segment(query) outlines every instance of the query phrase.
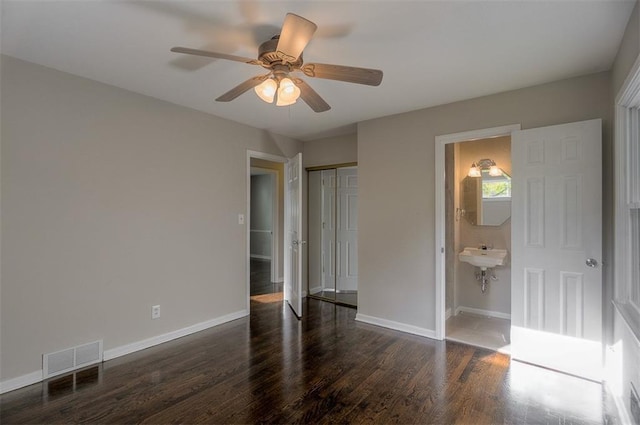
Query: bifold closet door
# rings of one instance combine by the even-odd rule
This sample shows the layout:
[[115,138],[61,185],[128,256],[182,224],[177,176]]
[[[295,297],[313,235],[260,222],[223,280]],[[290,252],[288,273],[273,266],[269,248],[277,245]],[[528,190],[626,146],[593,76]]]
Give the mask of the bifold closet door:
[[336,209],[337,213],[336,222],[336,291],[356,291],[358,274],[358,240],[357,236],[358,224],[358,183],[357,168],[341,168],[337,169]]

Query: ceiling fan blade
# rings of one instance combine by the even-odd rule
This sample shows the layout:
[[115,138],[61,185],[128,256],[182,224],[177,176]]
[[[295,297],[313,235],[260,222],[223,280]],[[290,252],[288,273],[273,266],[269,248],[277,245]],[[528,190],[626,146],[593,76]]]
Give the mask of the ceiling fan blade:
[[313,63],[303,65],[301,69],[306,76],[324,79],[328,79],[367,85],[376,86],[380,85],[384,73],[380,70],[354,67],[337,65]]
[[314,90],[305,82],[301,79],[295,77],[293,80],[295,84],[300,90],[300,98],[306,103],[316,112],[322,112],[330,110],[331,108],[318,93]]
[[257,86],[264,81],[270,76],[270,73],[267,74],[253,77],[247,80],[235,87],[230,90],[224,94],[214,100],[221,102],[228,102],[233,100],[242,94],[251,89]]
[[206,51],[202,50],[183,47],[174,47],[170,50],[173,52],[188,54],[207,57],[219,59],[223,59],[246,63],[256,65],[261,65],[262,63],[257,60],[238,56],[215,52]]
[[304,49],[311,39],[317,28],[316,24],[302,17],[291,13],[287,13],[284,22],[277,46],[276,53],[279,58],[286,62],[294,63],[302,53]]

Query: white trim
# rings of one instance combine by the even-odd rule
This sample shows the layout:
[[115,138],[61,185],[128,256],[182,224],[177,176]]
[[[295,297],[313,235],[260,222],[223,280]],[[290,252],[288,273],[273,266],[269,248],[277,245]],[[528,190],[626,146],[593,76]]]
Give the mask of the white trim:
[[[614,260],[614,274],[615,278],[614,291],[614,300],[623,303],[629,303],[630,299],[631,262],[629,258],[631,251],[631,242],[628,218],[630,208],[635,208],[636,197],[640,194],[632,192],[639,189],[632,182],[635,177],[630,175],[635,170],[629,170],[629,165],[628,139],[634,137],[640,137],[637,133],[637,128],[632,128],[631,109],[640,107],[640,55],[635,62],[616,96],[615,105],[614,170],[615,197],[614,232],[614,246],[616,254]],[[640,333],[640,329],[635,329],[635,333]],[[624,321],[629,320],[623,316]],[[627,325],[633,326],[632,322]]]
[[631,103],[635,100],[636,102],[640,100],[640,55],[639,55],[627,76],[616,97],[615,104],[623,106],[632,106]]
[[273,162],[282,163],[287,163],[287,157],[283,156],[256,151],[247,149],[247,153],[248,157],[260,159]]
[[460,313],[467,313],[484,316],[502,319],[511,320],[511,314],[500,312],[488,310],[474,308],[470,307],[460,306],[456,308],[456,316]]
[[[614,348],[616,344],[607,346],[605,361],[607,373],[607,386],[613,398],[622,423],[631,423],[631,414],[628,402],[629,393],[620,394],[626,386],[623,381],[623,370],[628,369],[628,365],[633,363],[636,349],[640,350],[640,315],[631,303],[631,255],[632,251],[629,224],[630,209],[637,208],[636,204],[640,197],[640,188],[637,184],[638,168],[630,167],[633,160],[628,153],[630,139],[638,137],[638,111],[633,118],[631,114],[632,108],[640,108],[640,55],[639,55],[616,96],[614,107],[615,114],[614,151],[614,197],[615,201],[614,228],[614,277],[613,312],[614,316],[612,325],[615,333],[615,323],[619,321],[633,340],[628,341],[624,338],[618,341],[622,346]],[[624,376],[624,381],[633,382],[635,377],[629,376],[628,371]]]
[[268,256],[256,254],[250,254],[250,258],[257,259],[271,260],[271,256]]
[[0,382],[0,394],[2,394],[24,387],[43,381],[42,380],[43,373],[41,369],[27,374]]
[[521,130],[521,124],[511,124],[509,125],[490,128],[474,130],[437,136],[435,139],[436,143],[446,144],[453,143],[477,140],[488,138],[498,137],[510,135],[513,131],[517,131]]
[[[250,315],[248,310],[241,310],[226,315],[157,336],[118,347],[101,352],[102,356],[102,361],[106,361],[176,339],[216,326]],[[0,382],[0,394],[11,391],[43,381],[43,368],[34,372]],[[95,363],[81,365],[83,368]]]
[[199,323],[177,330],[143,340],[110,349],[104,351],[103,357],[104,361],[110,360],[122,356],[176,339],[216,326],[250,315],[248,310],[241,310],[200,323]]
[[445,312],[445,321],[449,319],[449,317],[450,319],[452,315],[452,311],[451,308],[447,308]]
[[503,126],[469,131],[438,136],[435,137],[435,189],[436,193],[435,206],[435,267],[435,304],[436,323],[435,338],[441,340],[445,339],[445,324],[446,320],[445,301],[446,294],[445,267],[446,250],[445,237],[445,171],[444,167],[445,157],[445,144],[509,135],[513,132],[522,129],[520,124]]
[[[285,157],[247,149],[246,164],[246,218],[245,222],[246,244],[245,272],[246,278],[246,311],[250,312],[250,223],[251,173],[251,158],[255,158],[284,164],[289,160]],[[279,245],[279,207],[274,215],[274,225],[273,229],[274,235],[271,241],[275,241],[274,245],[275,249],[272,249],[272,267],[273,271],[272,276],[281,272],[278,266],[282,248]],[[274,194],[274,198],[279,206],[279,179],[276,177],[276,190]],[[276,283],[282,282],[283,278],[279,275]]]
[[312,294],[314,294],[318,292],[321,292],[327,290],[322,286],[316,286],[312,288],[309,288],[309,292]]
[[390,320],[366,315],[357,312],[355,319],[357,321],[374,325],[394,330],[416,335],[433,339],[437,339],[436,334],[433,330],[419,327]]

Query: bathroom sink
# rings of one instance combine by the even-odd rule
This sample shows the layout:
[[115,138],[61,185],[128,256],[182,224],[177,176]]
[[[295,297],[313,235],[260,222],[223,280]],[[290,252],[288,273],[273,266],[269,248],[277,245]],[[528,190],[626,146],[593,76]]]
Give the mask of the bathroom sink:
[[459,260],[470,264],[474,266],[479,267],[483,270],[497,266],[503,265],[508,251],[504,249],[483,249],[466,247],[463,251],[459,253]]

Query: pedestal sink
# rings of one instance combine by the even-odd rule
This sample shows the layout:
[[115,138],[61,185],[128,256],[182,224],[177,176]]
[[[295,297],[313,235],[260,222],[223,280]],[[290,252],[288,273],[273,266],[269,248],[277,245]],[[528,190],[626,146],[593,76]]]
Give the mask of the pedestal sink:
[[459,257],[460,261],[468,263],[479,268],[484,271],[488,268],[494,268],[492,267],[503,265],[508,251],[504,249],[486,249],[466,247],[463,251],[459,253]]

